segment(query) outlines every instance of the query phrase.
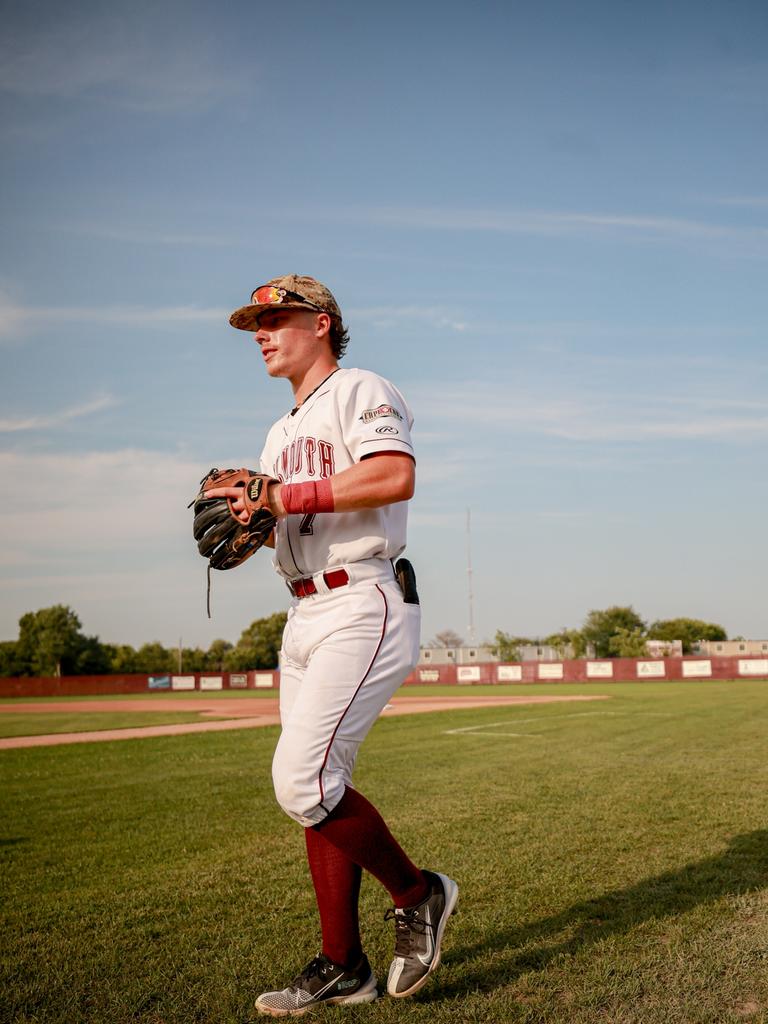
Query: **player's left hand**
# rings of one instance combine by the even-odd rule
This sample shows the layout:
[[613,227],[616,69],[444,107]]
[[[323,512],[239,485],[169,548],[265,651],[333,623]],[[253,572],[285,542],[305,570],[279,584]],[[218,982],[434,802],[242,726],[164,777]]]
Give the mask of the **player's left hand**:
[[244,523],[248,522],[250,518],[250,513],[246,510],[243,498],[243,487],[216,487],[204,491],[202,496],[206,499],[226,498],[228,501],[231,513],[239,520]]
[[269,541],[275,525],[275,517],[269,505],[269,485],[279,483],[272,478],[244,468],[223,470],[213,469],[202,480],[197,497],[194,501],[194,536],[201,554],[209,559],[209,566],[218,569],[234,568]]
[[226,499],[230,513],[234,519],[246,525],[250,523],[253,515],[265,509],[272,514],[269,502],[269,487],[279,482],[273,478],[245,468],[237,470],[212,470],[201,482],[201,495],[205,500],[214,499]]
[[[243,523],[248,523],[251,515],[243,493],[243,488],[233,487],[215,487],[203,491],[205,499],[226,498],[232,514]],[[280,499],[280,483],[272,478],[268,478],[266,501],[264,507],[268,507],[276,518],[285,515],[285,510]]]

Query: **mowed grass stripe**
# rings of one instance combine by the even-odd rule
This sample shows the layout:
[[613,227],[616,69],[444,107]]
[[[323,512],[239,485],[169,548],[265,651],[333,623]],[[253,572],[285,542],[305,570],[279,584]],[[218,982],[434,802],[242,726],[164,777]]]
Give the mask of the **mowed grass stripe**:
[[222,710],[222,715],[202,715],[196,712],[119,712],[115,713],[101,712],[75,713],[45,712],[3,714],[0,707],[0,738],[86,732],[160,725],[219,720],[227,717]]
[[273,698],[278,694],[278,689],[268,688],[259,689],[203,690],[180,691],[168,690],[146,690],[135,693],[111,693],[91,695],[64,695],[43,697],[27,696],[0,697],[0,706],[31,702],[42,705],[47,703],[63,701],[74,704],[95,700],[115,702],[128,702],[151,699],[184,701],[190,699],[203,701],[218,700],[232,700]]
[[[315,1015],[320,1021],[412,1021],[631,1022],[661,1024],[765,1020],[768,1009],[768,845],[764,740],[768,708],[768,684],[744,683],[611,686],[610,715],[584,715],[585,705],[475,709],[380,720],[362,750],[356,784],[380,806],[397,835],[423,866],[440,868],[460,881],[459,913],[448,928],[443,966],[430,986],[411,1001],[383,1000],[361,1009],[324,1009]],[[268,771],[277,728],[60,748],[6,751],[2,758],[2,1013],[11,1021],[241,1022],[253,1019],[252,998],[264,988],[282,984],[317,951],[318,937],[301,831],[275,808]],[[361,915],[367,951],[381,978],[392,956],[393,935],[382,919],[389,900],[376,882],[364,880]],[[501,721],[515,732],[534,715],[544,736],[535,744],[488,734],[484,724]],[[479,733],[451,734],[450,730],[475,725]]]

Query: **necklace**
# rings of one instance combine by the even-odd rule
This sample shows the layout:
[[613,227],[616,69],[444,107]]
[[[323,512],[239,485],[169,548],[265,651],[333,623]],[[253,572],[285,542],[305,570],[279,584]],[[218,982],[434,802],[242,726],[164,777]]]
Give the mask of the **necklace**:
[[294,416],[298,411],[307,401],[313,395],[341,368],[337,366],[328,376],[324,379],[299,403],[291,410],[290,415]]

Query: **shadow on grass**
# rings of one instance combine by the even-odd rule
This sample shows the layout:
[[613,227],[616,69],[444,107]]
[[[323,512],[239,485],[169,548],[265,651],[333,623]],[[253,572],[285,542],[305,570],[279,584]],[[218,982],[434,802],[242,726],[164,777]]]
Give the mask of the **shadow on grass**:
[[[642,881],[628,888],[610,891],[575,904],[560,914],[489,934],[483,942],[447,951],[443,962],[454,964],[467,962],[455,984],[442,984],[431,994],[423,996],[424,1001],[436,1001],[478,989],[487,990],[509,983],[523,973],[544,968],[557,956],[575,954],[586,946],[628,931],[645,921],[682,914],[701,904],[712,902],[726,895],[750,892],[768,887],[768,830],[759,830],[734,837],[722,853]],[[570,934],[568,939],[547,944],[547,940],[564,932]],[[484,953],[489,961],[484,967],[481,963]],[[538,943],[536,948],[519,949]]]
[[23,836],[18,837],[0,838],[0,847],[13,846],[29,842],[29,837]]

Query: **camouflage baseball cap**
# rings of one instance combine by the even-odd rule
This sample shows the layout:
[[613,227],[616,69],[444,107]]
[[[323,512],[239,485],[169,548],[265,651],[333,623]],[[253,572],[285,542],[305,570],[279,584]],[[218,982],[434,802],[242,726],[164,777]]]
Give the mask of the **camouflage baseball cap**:
[[229,321],[233,327],[243,330],[257,330],[259,315],[265,310],[271,308],[292,308],[322,311],[341,320],[341,312],[335,299],[329,289],[312,277],[292,274],[274,278],[253,291],[250,304],[239,308],[230,316]]

